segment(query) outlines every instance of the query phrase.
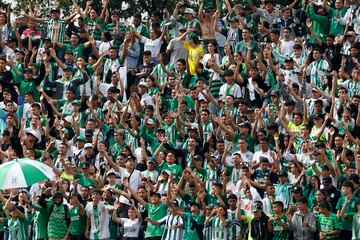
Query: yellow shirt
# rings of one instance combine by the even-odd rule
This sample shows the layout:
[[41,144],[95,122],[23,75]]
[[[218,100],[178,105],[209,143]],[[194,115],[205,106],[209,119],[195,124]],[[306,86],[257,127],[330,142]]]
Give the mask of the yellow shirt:
[[297,126],[292,122],[289,121],[288,126],[289,129],[294,133],[299,133],[304,124],[305,123],[301,123],[301,124]]
[[191,75],[195,75],[196,73],[195,68],[196,70],[196,65],[204,55],[204,50],[201,44],[200,44],[195,47],[190,46],[189,42],[185,40],[184,47],[187,51],[188,49],[188,60],[189,70]]

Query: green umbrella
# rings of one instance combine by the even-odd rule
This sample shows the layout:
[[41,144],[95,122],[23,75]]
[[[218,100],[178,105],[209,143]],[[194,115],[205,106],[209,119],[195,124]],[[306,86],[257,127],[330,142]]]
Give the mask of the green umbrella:
[[41,181],[49,179],[53,180],[55,179],[55,175],[52,168],[41,162],[33,160],[26,158],[21,158],[23,159],[18,159],[10,161],[0,165],[0,189],[6,189],[28,187],[35,183],[41,182]]

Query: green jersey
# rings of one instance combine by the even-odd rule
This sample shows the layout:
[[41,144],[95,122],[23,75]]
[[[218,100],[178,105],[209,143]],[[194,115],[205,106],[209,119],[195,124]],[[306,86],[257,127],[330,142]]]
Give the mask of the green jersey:
[[[275,240],[284,240],[289,238],[289,231],[284,229],[283,228],[281,224],[276,220],[271,223],[273,228],[273,235],[272,239]],[[287,225],[289,224],[285,214],[284,212],[280,217],[280,219],[283,223]]]
[[212,231],[212,240],[227,240],[227,230],[226,228],[220,219],[217,215],[215,215],[210,219],[209,224],[211,224],[213,228]]
[[[357,207],[356,205],[359,199],[357,197],[353,196],[352,197],[349,203],[348,202],[345,208],[345,214],[347,214],[347,218],[341,217],[340,216],[341,230],[351,231],[352,229],[352,217],[357,211]],[[344,196],[340,198],[337,204],[336,208],[339,212],[342,209],[346,201],[346,196]]]
[[78,179],[80,180],[79,184],[82,186],[95,186],[95,181],[85,177],[82,173],[77,173],[74,175],[74,179],[76,180]]
[[185,222],[184,231],[184,235],[183,240],[200,240],[197,232],[191,220],[191,218],[199,225],[203,225],[205,220],[205,217],[200,214],[194,215],[193,215],[190,213],[188,213],[184,212],[183,214],[184,224]]
[[336,15],[338,15],[343,18],[348,9],[348,7],[341,7],[343,8],[339,9],[330,8],[329,13],[330,18],[331,16],[330,23],[330,27],[329,34],[331,34],[335,36],[340,35],[344,35],[345,27],[345,25],[340,24],[340,22]]
[[[329,20],[328,17],[316,14],[314,8],[309,5],[308,5],[306,9],[306,13],[312,21],[313,25],[313,29],[316,34],[321,40],[324,44],[325,42],[325,33],[327,32],[329,24]],[[314,44],[318,44],[318,43],[314,37],[312,35],[310,38],[310,43]]]
[[164,170],[169,170],[173,176],[175,181],[178,182],[180,179],[182,175],[182,170],[181,166],[177,165],[178,164],[169,165],[167,162],[163,161],[159,166],[159,172],[162,172]]
[[[167,215],[167,212],[168,206],[164,204],[158,204],[156,205],[148,203],[145,205],[145,209],[148,211],[148,217],[154,220],[155,221],[157,221],[161,219]],[[154,225],[149,222],[148,221],[145,236],[145,238],[154,237],[161,237],[163,234],[164,230],[161,226],[157,225]]]
[[41,239],[39,238],[47,239],[48,235],[47,237],[48,230],[47,230],[49,214],[49,209],[47,208],[43,208],[37,205],[32,204],[34,205],[30,206],[36,211],[33,218],[33,227],[34,231],[33,234],[33,239]]
[[84,50],[85,48],[83,43],[81,43],[76,46],[74,46],[70,44],[64,44],[63,46],[64,52],[69,51],[71,51],[74,57],[74,59],[77,59],[79,57],[83,57],[84,53]]
[[85,210],[81,215],[79,207],[72,207],[70,210],[69,215],[71,222],[70,230],[70,234],[76,236],[84,235],[85,234],[86,222],[86,217]]
[[[330,212],[330,215],[328,216],[323,215],[325,214],[321,214],[317,216],[317,222],[319,231],[323,232],[324,233],[328,233],[335,230],[339,230],[340,228],[340,224],[338,216],[334,213]],[[326,239],[338,238],[337,237],[337,235],[330,235],[332,236],[327,236]]]
[[50,209],[49,219],[48,226],[48,237],[51,238],[61,238],[61,239],[65,237],[68,229],[68,224],[69,216],[68,211],[68,206],[63,204],[58,205],[54,204],[50,201],[48,204],[48,209]]

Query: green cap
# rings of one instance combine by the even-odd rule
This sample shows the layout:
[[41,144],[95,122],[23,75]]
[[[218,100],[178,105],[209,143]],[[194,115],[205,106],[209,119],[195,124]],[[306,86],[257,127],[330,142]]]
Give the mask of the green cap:
[[77,105],[81,105],[80,100],[74,100],[72,103],[72,105],[77,104]]
[[198,41],[199,39],[197,34],[195,33],[190,33],[188,36],[188,40]]
[[84,141],[85,143],[86,139],[85,136],[80,135],[76,137],[76,141]]

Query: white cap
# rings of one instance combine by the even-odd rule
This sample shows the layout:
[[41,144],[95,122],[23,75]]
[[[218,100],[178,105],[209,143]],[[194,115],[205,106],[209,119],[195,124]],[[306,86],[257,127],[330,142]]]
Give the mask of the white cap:
[[34,136],[37,140],[37,144],[38,143],[41,141],[41,137],[40,133],[39,133],[36,131],[32,129],[28,128],[26,129],[25,130],[25,134],[30,134]]
[[87,143],[84,145],[84,149],[91,147],[93,148],[93,144],[91,143]]
[[71,123],[72,121],[72,117],[70,116],[66,116],[64,119],[65,121]]

